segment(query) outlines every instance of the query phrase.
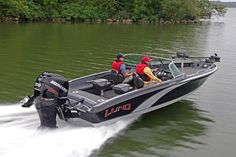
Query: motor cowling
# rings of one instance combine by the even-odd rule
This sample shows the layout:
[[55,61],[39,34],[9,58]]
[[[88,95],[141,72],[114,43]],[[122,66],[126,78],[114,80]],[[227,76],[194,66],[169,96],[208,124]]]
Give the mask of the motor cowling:
[[53,93],[55,96],[62,97],[67,96],[69,84],[67,80],[62,76],[58,74],[52,73],[44,72],[40,74],[36,79],[34,87],[34,93],[37,93],[37,95],[44,93],[46,91]]
[[34,94],[27,103],[24,104],[23,107],[29,107],[34,102],[36,108],[41,122],[41,127],[45,127],[54,128],[56,127],[56,119],[57,111],[60,106],[60,105],[64,104],[67,99],[69,84],[68,80],[66,79],[62,76],[54,73],[42,72],[36,79],[34,86]]

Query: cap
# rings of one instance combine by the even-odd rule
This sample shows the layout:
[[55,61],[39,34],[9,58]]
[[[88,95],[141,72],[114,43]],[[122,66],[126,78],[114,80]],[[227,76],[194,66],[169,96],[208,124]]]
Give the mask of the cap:
[[150,57],[146,56],[145,56],[143,57],[142,58],[142,62],[151,62],[152,61]]
[[123,57],[125,56],[121,53],[119,53],[118,55],[117,53],[117,57],[116,55],[117,59],[119,59]]

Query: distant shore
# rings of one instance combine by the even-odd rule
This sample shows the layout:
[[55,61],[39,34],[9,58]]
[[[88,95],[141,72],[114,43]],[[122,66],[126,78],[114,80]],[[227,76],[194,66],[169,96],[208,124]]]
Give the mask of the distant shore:
[[56,23],[99,23],[118,24],[153,23],[159,24],[198,23],[200,18],[210,18],[212,14],[224,13],[225,9],[224,5],[217,3],[214,4],[207,0],[199,0],[185,1],[181,0],[167,1],[158,1],[154,0],[144,1],[134,1],[114,0],[110,1],[104,0],[88,0],[78,1],[70,0],[66,1],[50,0],[51,1],[22,0],[0,1],[0,22],[5,23],[29,23],[33,22]]
[[158,20],[152,20],[152,21],[144,19],[137,20],[129,19],[115,19],[109,18],[104,20],[98,19],[93,19],[75,20],[67,20],[64,18],[56,18],[48,20],[47,19],[43,20],[34,20],[30,21],[28,20],[24,20],[18,17],[3,17],[5,18],[0,18],[0,23],[16,24],[21,23],[78,23],[97,24],[101,23],[108,24],[190,24],[197,23],[201,22],[200,18],[198,19],[190,20],[192,19],[180,20],[166,20],[162,19]]

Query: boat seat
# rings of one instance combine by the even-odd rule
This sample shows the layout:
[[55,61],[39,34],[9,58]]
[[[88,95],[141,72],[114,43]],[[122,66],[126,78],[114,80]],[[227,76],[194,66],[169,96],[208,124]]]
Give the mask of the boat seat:
[[113,84],[112,82],[107,80],[108,79],[96,79],[98,80],[93,80],[89,82],[93,85],[94,88],[100,91],[100,95],[103,96],[104,94],[104,90],[111,88]]
[[144,87],[144,82],[137,73],[133,73],[133,81],[134,87],[138,89]]
[[123,82],[125,79],[122,75],[123,74],[121,74],[114,70],[111,70],[111,80],[113,80],[115,84],[119,84]]
[[114,86],[113,89],[116,94],[123,94],[128,92],[132,90],[134,88],[132,87],[128,84],[118,84]]

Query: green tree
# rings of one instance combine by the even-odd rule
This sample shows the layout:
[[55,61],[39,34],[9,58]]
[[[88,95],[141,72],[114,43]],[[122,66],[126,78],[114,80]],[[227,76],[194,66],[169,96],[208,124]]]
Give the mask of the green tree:
[[62,5],[62,9],[61,14],[62,17],[67,19],[68,20],[73,20],[78,19],[82,20],[83,16],[83,9],[81,4],[79,3],[66,3]]
[[195,19],[198,15],[198,4],[199,0],[170,0],[172,1],[167,0],[163,0],[162,7],[162,17],[169,20],[173,20],[190,19]]
[[0,15],[2,16],[17,17],[29,18],[30,16],[30,7],[29,9],[27,0],[0,0],[0,5],[1,11]]
[[197,8],[198,6],[198,16],[203,17],[204,16],[208,16],[210,11],[210,7],[211,7],[209,0],[199,0],[198,4]]
[[134,0],[134,19],[146,19],[151,20],[158,19],[160,17],[161,13],[161,6],[162,6],[161,4],[163,0],[148,0],[150,1],[142,0]]
[[162,18],[166,20],[175,20],[190,19],[192,20],[201,17],[208,16],[212,8],[215,8],[217,11],[225,13],[225,9],[223,5],[219,4],[210,4],[209,0],[0,0],[0,17],[19,17],[25,20],[36,20],[45,19],[50,20],[56,18],[64,18],[68,20],[74,20],[78,19],[80,20],[91,19],[89,20],[98,19],[105,19],[109,18],[118,19],[126,19],[131,18],[135,20],[144,19],[151,21],[154,21]]

